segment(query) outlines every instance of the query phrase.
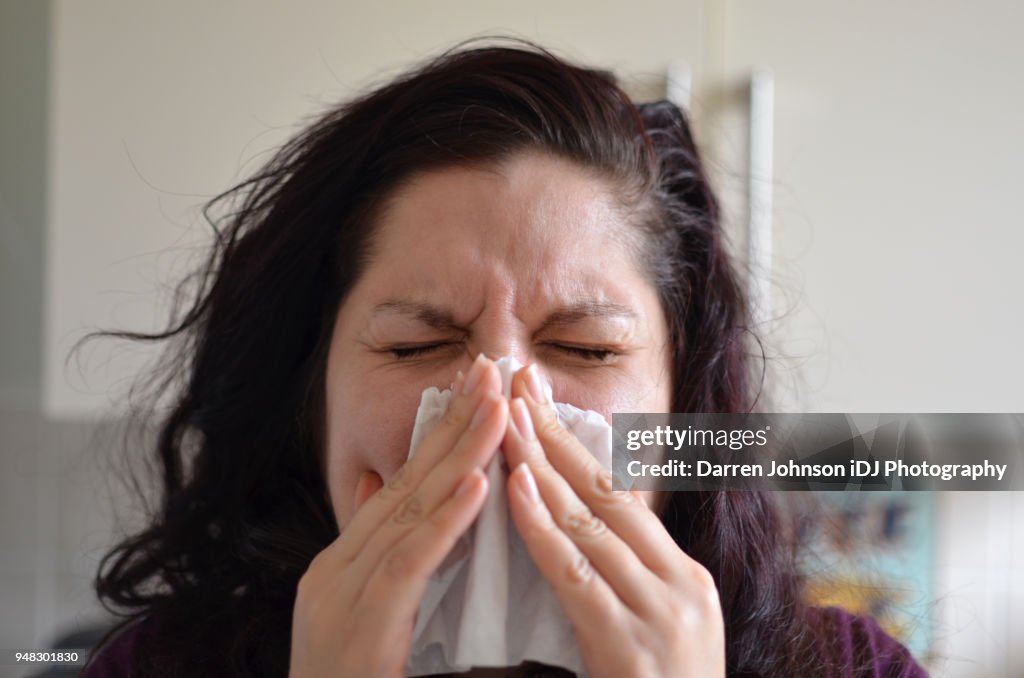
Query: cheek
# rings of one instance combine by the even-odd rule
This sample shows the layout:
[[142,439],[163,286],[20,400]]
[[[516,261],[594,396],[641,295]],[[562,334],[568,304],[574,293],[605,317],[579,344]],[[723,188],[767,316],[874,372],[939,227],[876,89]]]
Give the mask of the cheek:
[[326,448],[327,480],[331,503],[340,527],[347,525],[355,511],[354,500],[357,483],[364,472],[377,473],[385,483],[406,460],[416,411],[418,407],[422,390],[418,388],[393,389],[384,384],[357,389],[337,388],[328,399]]
[[553,377],[552,384],[553,395],[557,402],[566,402],[582,409],[592,410],[602,414],[610,423],[613,412],[668,412],[671,405],[670,378],[665,370],[660,369],[660,364],[652,363],[617,372],[608,372],[592,377],[584,376],[576,379]]

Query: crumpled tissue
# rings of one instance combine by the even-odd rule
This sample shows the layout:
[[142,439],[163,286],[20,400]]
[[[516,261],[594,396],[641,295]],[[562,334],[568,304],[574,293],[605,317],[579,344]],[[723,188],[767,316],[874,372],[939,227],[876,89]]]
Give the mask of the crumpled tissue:
[[[507,482],[509,471],[500,449],[485,469],[490,489],[479,516],[429,581],[414,627],[411,654],[405,670],[408,676],[464,671],[476,666],[514,666],[529,660],[564,668],[585,676],[571,627],[549,584],[540,574],[519,535],[508,509]],[[573,433],[606,469],[611,467],[612,434],[610,424],[597,412],[585,411],[565,403],[552,404],[562,424]],[[433,387],[423,391],[413,430],[409,456],[413,455],[420,442],[440,421],[453,394]],[[509,397],[512,375],[523,366],[508,356],[497,361],[502,378],[505,397]],[[552,390],[547,386],[549,402]]]

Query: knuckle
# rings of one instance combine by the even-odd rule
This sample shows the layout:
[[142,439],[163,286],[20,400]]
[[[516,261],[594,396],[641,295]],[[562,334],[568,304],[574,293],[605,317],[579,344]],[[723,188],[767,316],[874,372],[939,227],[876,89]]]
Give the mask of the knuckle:
[[606,523],[601,519],[593,514],[588,508],[584,506],[579,510],[569,515],[564,522],[564,526],[567,532],[575,536],[582,538],[594,538],[603,535],[607,530]]
[[720,594],[710,574],[707,574],[710,583],[702,587],[698,595],[698,601],[702,614],[705,618],[712,615],[719,614],[721,609]]
[[599,465],[595,465],[595,471],[593,474],[593,487],[595,495],[601,498],[608,499],[615,499],[616,495],[613,486],[613,478],[611,472]]
[[689,574],[689,594],[678,592],[672,595],[666,596],[667,611],[671,618],[686,626],[697,627],[702,627],[706,625],[708,620],[721,617],[721,606],[718,589],[710,572],[703,567],[697,566]]
[[622,506],[629,508],[635,508],[639,505],[639,501],[631,492],[624,490],[615,490],[613,484],[613,478],[611,473],[597,463],[591,476],[592,480],[589,494],[593,500],[603,506],[610,507]]
[[564,439],[564,436],[571,435],[564,427],[559,420],[554,411],[547,407],[543,407],[536,423],[537,435],[543,438],[550,439],[557,441]]
[[442,417],[442,425],[454,428],[461,428],[466,422],[467,417],[457,405],[453,402],[445,411]]
[[300,577],[297,584],[297,595],[314,592],[323,578],[331,576],[332,567],[326,554],[326,549],[315,555],[311,560],[306,569]]
[[424,510],[423,503],[418,495],[412,495],[403,502],[393,514],[393,521],[400,525],[408,525],[416,523],[422,520],[424,516]]
[[407,464],[403,464],[389,479],[386,484],[386,488],[393,494],[402,494],[411,489],[411,474]]
[[615,490],[606,495],[599,495],[596,500],[606,506],[614,506],[623,507],[629,510],[636,510],[644,507],[642,502],[630,492],[625,490]]
[[705,597],[713,597],[717,603],[718,598],[718,592],[716,583],[712,574],[705,567],[698,565],[694,565],[691,576],[697,591]]
[[664,601],[665,607],[665,613],[675,627],[692,628],[700,625],[702,620],[702,616],[699,611],[698,606],[694,601],[683,598],[680,596],[670,596]]
[[613,492],[612,500],[631,510],[638,510],[646,507],[641,500],[633,493],[626,490]]
[[582,553],[577,553],[566,567],[565,572],[565,577],[568,582],[579,585],[584,585],[592,581],[595,573],[592,565],[588,558]]

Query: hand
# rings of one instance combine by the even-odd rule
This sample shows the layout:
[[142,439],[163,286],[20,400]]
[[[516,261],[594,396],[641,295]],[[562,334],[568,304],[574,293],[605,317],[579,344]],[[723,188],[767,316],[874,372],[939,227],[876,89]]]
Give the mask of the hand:
[[455,394],[441,423],[422,442],[415,455],[383,487],[364,502],[336,540],[315,557],[299,583],[294,610],[289,677],[296,678],[351,676],[401,676],[409,654],[414,622],[429,578],[481,510],[488,487],[481,469],[493,457],[507,428],[508,404],[501,394],[501,378],[493,362],[480,358],[464,379],[460,373],[453,388]]
[[510,420],[502,446],[510,467],[515,469],[509,479],[509,503],[514,522],[540,572],[547,579],[572,625],[585,668],[590,676],[632,676],[713,677],[725,675],[724,624],[718,594],[711,574],[676,545],[660,521],[636,492],[612,491],[612,477],[559,421],[546,400],[534,366],[518,372],[513,382]]

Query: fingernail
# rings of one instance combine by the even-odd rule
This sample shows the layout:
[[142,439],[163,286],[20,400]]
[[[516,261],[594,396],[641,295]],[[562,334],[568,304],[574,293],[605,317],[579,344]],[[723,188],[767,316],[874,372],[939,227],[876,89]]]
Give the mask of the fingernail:
[[473,430],[477,428],[489,417],[493,410],[499,397],[496,393],[490,392],[478,405],[470,424],[469,429]]
[[462,395],[467,395],[473,393],[481,381],[484,373],[486,362],[485,356],[482,353],[478,355],[465,379],[461,392]]
[[478,481],[479,476],[482,475],[479,469],[475,468],[459,483],[454,495],[456,497],[462,496],[471,490]]
[[512,417],[516,430],[520,437],[527,441],[532,441],[536,439],[535,433],[531,418],[525,402],[522,398],[514,398],[511,402]]
[[537,370],[534,364],[530,364],[526,369],[526,384],[528,392],[534,401],[539,404],[547,404],[546,396]]
[[457,373],[456,377],[450,388],[453,393],[457,394],[461,392],[462,387],[465,380],[465,375],[460,369]]
[[540,500],[539,493],[535,480],[526,462],[521,462],[515,471],[518,476],[517,481],[520,490],[531,503],[539,503]]

